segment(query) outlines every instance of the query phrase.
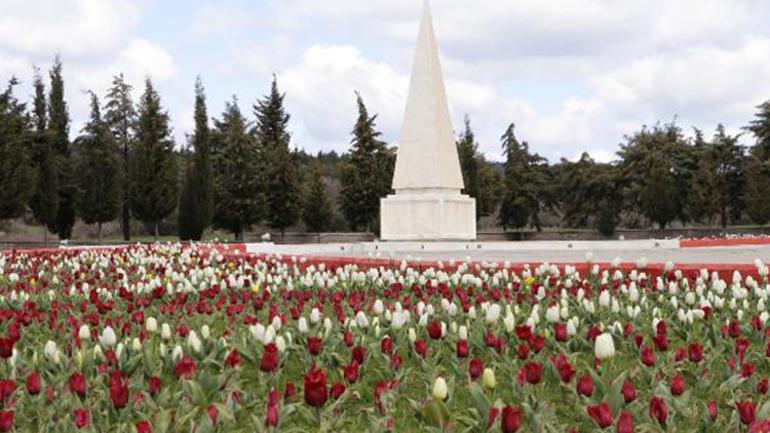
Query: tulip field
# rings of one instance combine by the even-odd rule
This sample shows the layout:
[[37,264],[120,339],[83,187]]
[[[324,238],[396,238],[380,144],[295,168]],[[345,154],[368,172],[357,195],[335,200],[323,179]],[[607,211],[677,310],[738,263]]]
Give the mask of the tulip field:
[[580,266],[530,265],[455,262],[427,264],[392,261],[389,266],[238,253],[207,245],[194,247],[169,244],[96,250],[5,251],[0,255],[0,432],[312,432],[419,432],[770,432],[770,342],[768,266],[757,260],[751,272],[709,271],[683,272],[671,263],[658,267],[584,263]]

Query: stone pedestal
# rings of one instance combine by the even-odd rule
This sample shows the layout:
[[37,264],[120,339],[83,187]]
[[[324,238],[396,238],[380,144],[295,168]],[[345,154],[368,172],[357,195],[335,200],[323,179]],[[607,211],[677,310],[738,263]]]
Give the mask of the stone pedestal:
[[474,240],[476,236],[475,200],[455,190],[427,189],[425,190],[402,190],[381,200],[381,236],[383,240],[401,241],[424,240],[454,240],[461,241]]

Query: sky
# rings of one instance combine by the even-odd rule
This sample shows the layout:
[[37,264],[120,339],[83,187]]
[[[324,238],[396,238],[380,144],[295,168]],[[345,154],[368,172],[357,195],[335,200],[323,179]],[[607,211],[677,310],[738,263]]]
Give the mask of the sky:
[[[529,141],[531,149],[553,161],[578,158],[583,151],[602,161],[612,160],[623,137],[646,125],[675,120],[689,135],[695,126],[711,134],[719,122],[735,134],[752,119],[756,106],[770,97],[770,2],[763,0],[431,0],[454,126],[458,133],[467,114],[483,152],[491,160],[501,160],[500,137],[510,123],[515,123],[518,139]],[[113,75],[124,72],[138,100],[145,76],[153,79],[171,116],[178,145],[183,145],[193,125],[194,80],[200,74],[207,92],[209,116],[219,116],[226,101],[236,95],[243,111],[250,114],[253,103],[267,92],[274,73],[286,100],[293,145],[310,152],[348,149],[357,112],[354,91],[359,91],[388,143],[397,144],[423,0],[0,0],[0,82],[16,75],[22,82],[16,95],[30,101],[33,64],[47,71],[56,52],[62,57],[74,135],[88,117],[88,89],[104,95]],[[744,144],[753,144],[750,136],[742,136]]]

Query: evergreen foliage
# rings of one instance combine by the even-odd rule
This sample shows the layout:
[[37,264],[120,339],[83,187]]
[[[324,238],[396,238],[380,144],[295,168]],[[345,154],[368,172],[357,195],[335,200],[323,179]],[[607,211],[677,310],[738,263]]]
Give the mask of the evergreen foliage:
[[212,136],[212,162],[213,170],[216,174],[214,184],[214,223],[216,227],[227,230],[234,234],[236,240],[241,240],[243,231],[250,226],[259,222],[265,217],[267,210],[267,202],[265,190],[264,163],[261,159],[261,154],[254,138],[249,132],[250,125],[239,109],[237,100],[234,96],[232,101],[226,103],[224,112],[219,120],[215,120]]
[[44,241],[47,245],[47,236],[50,228],[55,227],[55,223],[58,212],[59,198],[59,173],[60,167],[56,153],[52,146],[52,136],[48,128],[48,118],[45,88],[42,78],[38,69],[36,67],[33,84],[35,89],[33,104],[33,118],[34,128],[32,132],[32,160],[35,179],[33,191],[29,204],[36,222],[41,225],[44,233]]
[[358,112],[358,116],[352,134],[351,147],[349,156],[340,169],[342,187],[339,199],[340,208],[348,224],[353,231],[379,231],[380,199],[385,197],[391,190],[392,177],[395,166],[395,155],[380,138],[381,134],[376,128],[377,115],[370,116],[366,106],[360,94],[356,93]]
[[105,112],[104,119],[111,133],[119,153],[121,176],[121,191],[123,192],[121,208],[121,227],[125,242],[131,239],[131,207],[132,189],[130,185],[131,177],[129,172],[131,152],[134,141],[133,131],[137,121],[135,108],[131,96],[132,87],[126,83],[122,73],[113,77],[112,84],[107,93],[105,105]]
[[320,164],[316,164],[313,169],[312,176],[306,195],[304,202],[303,220],[307,229],[312,232],[323,232],[328,230],[333,218],[333,210],[326,191],[321,174]]
[[256,116],[256,123],[254,135],[266,163],[264,170],[266,176],[267,222],[270,227],[278,230],[282,233],[289,227],[298,222],[302,211],[302,204],[301,179],[295,154],[290,149],[290,135],[287,128],[290,115],[284,111],[284,96],[279,91],[275,77],[272,82],[270,93],[254,105],[254,112]]
[[117,217],[122,205],[120,162],[115,144],[107,125],[102,118],[98,97],[92,91],[91,96],[91,117],[84,129],[84,133],[75,140],[74,147],[77,151],[77,185],[79,189],[78,213],[86,224],[98,224],[98,238],[101,243],[102,235],[102,224],[113,220]]
[[76,197],[76,180],[74,171],[69,139],[69,125],[70,121],[67,103],[64,98],[64,83],[62,73],[62,62],[57,55],[50,73],[50,89],[48,105],[48,126],[50,130],[51,146],[55,153],[58,169],[59,202],[57,209],[57,214],[52,229],[61,239],[70,239],[75,221]]
[[199,77],[195,86],[195,131],[192,138],[193,150],[192,164],[188,164],[180,197],[178,220],[179,236],[181,240],[201,240],[204,231],[212,222],[214,210],[214,187],[210,152],[210,134],[208,122],[205,93]]
[[138,119],[135,132],[136,140],[132,154],[130,170],[133,214],[147,225],[153,227],[154,237],[158,238],[160,221],[173,212],[177,205],[178,174],[173,141],[167,112],[162,109],[159,96],[148,77],[145,83],[145,89],[138,106]]

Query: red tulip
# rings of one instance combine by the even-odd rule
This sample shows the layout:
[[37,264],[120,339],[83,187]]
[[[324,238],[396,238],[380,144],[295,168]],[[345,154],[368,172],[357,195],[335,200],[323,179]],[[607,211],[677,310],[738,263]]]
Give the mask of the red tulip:
[[328,397],[328,393],[326,385],[326,375],[324,371],[319,369],[313,364],[309,373],[304,376],[304,393],[306,403],[314,407],[320,407],[324,405]]
[[519,428],[521,424],[522,413],[521,409],[517,407],[515,408],[511,406],[505,406],[502,411],[501,422],[501,428],[504,433],[515,433]]
[[770,388],[770,381],[766,378],[764,378],[758,382],[756,386],[756,389],[757,393],[764,395],[768,393],[768,391]]
[[241,359],[239,351],[237,349],[233,348],[228,354],[225,359],[225,364],[227,367],[234,368],[240,365]]
[[277,406],[267,406],[266,421],[267,426],[272,427],[277,427],[279,422],[279,412]]
[[628,411],[622,411],[618,419],[616,433],[634,433],[633,420],[633,415]]
[[762,420],[758,420],[751,424],[748,429],[748,433],[770,433],[770,419],[764,419]]
[[211,422],[211,424],[215,426],[217,423],[218,415],[218,411],[217,407],[213,404],[210,404],[207,409],[207,413]]
[[685,384],[683,375],[678,374],[672,378],[670,386],[670,390],[673,396],[680,396],[684,391]]
[[498,407],[492,406],[491,406],[489,410],[488,416],[487,419],[487,430],[491,429],[495,422],[498,416],[500,415],[501,411]]
[[393,342],[391,338],[387,337],[386,337],[381,340],[380,347],[383,354],[391,355],[393,352]]
[[522,360],[526,360],[528,357],[530,349],[528,345],[522,343],[518,345],[517,350],[517,354],[518,358]]
[[161,382],[160,378],[156,376],[153,376],[148,379],[149,385],[148,387],[150,395],[153,396],[157,395],[160,391],[161,387]]
[[335,400],[339,399],[342,394],[344,393],[346,388],[344,384],[340,382],[336,382],[338,383],[333,384],[330,389],[330,393],[331,397]]
[[196,364],[194,359],[189,356],[183,356],[177,363],[175,366],[175,372],[178,378],[182,378],[189,379],[193,377],[196,371]]
[[69,391],[77,395],[81,398],[84,398],[86,394],[86,380],[84,376],[80,373],[76,373],[71,375],[69,379],[68,385]]
[[296,393],[296,388],[294,384],[294,382],[290,381],[286,383],[284,391],[284,399],[287,400],[294,396]]
[[391,368],[396,371],[400,369],[400,367],[402,360],[400,356],[401,355],[395,354],[391,357]]
[[556,341],[561,342],[566,342],[568,339],[567,327],[565,324],[561,323],[555,323],[554,326],[554,332]]
[[592,397],[594,390],[594,384],[591,375],[584,375],[578,380],[577,385],[577,392],[587,397]]
[[90,424],[90,414],[88,410],[84,408],[78,408],[73,410],[73,417],[75,425],[78,429],[87,428]]
[[264,346],[264,351],[260,363],[260,370],[264,372],[269,373],[273,372],[278,369],[279,357],[277,347],[274,343],[270,343]]
[[456,351],[457,357],[462,359],[467,357],[469,353],[469,348],[468,341],[466,340],[458,340],[456,344]]
[[621,392],[624,398],[625,403],[630,403],[636,399],[636,390],[632,382],[625,380],[621,388]]
[[108,387],[109,389],[109,396],[115,408],[121,409],[127,405],[129,397],[128,378],[123,376],[121,372],[116,370],[110,374]]
[[680,362],[684,360],[687,355],[687,350],[683,347],[681,347],[676,351],[675,356],[675,360],[676,362]]
[[12,430],[14,425],[14,410],[0,410],[0,432],[8,432]]
[[359,372],[359,364],[354,358],[348,365],[344,367],[344,376],[346,380],[350,383],[354,383],[358,380]]
[[38,395],[41,391],[41,386],[42,388],[40,374],[37,372],[31,372],[27,377],[26,382],[26,386],[27,392],[31,395]]
[[551,361],[559,376],[560,380],[564,383],[569,383],[574,375],[574,370],[564,354],[559,354],[558,356],[554,357]]
[[536,384],[540,382],[542,377],[542,368],[541,364],[534,362],[530,362],[525,364],[524,368],[526,380],[529,384]]
[[475,358],[470,361],[469,366],[469,373],[470,377],[474,380],[481,376],[482,372],[483,374],[484,366],[482,360],[478,358]]
[[437,320],[431,320],[428,325],[428,334],[431,339],[436,340],[440,339],[442,336],[442,328],[441,323]]
[[137,422],[136,421],[135,427],[136,426],[137,433],[153,433],[153,430],[151,425],[149,421],[145,420],[141,420]]
[[708,407],[708,414],[711,421],[713,422],[716,420],[717,416],[717,406],[716,402],[713,400],[709,402]]
[[692,362],[697,363],[703,360],[703,346],[696,343],[688,345],[689,359]]
[[361,346],[357,346],[353,348],[352,355],[352,359],[354,359],[359,365],[363,365],[365,360],[366,352],[365,348]]
[[659,397],[655,396],[651,398],[649,406],[649,412],[651,417],[657,420],[660,424],[665,425],[668,415],[668,410],[666,401]]
[[749,401],[745,401],[743,402],[736,402],[735,404],[739,414],[740,419],[742,423],[748,425],[754,422],[756,418],[755,410],[756,408],[756,403]]
[[588,414],[600,428],[605,428],[613,424],[613,419],[612,412],[610,406],[606,403],[603,402],[597,405],[589,405],[586,409]]
[[323,340],[319,337],[307,337],[307,344],[308,352],[312,355],[318,355],[321,353]]
[[7,359],[11,357],[13,353],[13,349],[15,341],[9,338],[0,338],[0,358]]
[[351,331],[348,330],[344,332],[343,337],[344,344],[348,347],[352,347],[354,344],[354,340],[353,335]]
[[419,339],[414,342],[414,346],[415,352],[419,355],[424,358],[427,356],[428,350],[427,344],[425,340]]
[[652,350],[648,347],[644,346],[641,350],[641,356],[642,362],[645,366],[650,367],[654,366],[656,362],[656,357]]

